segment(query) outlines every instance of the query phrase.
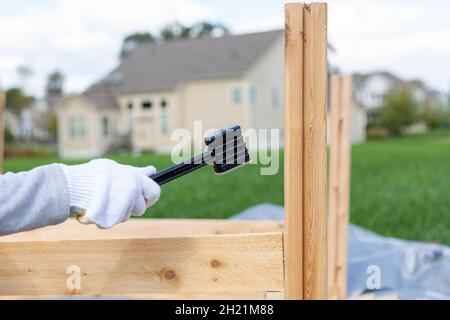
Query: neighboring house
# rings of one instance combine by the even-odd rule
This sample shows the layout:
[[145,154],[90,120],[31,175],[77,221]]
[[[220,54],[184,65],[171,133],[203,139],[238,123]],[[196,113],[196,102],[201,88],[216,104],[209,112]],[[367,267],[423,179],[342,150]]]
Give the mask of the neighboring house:
[[[59,146],[60,153],[62,157],[83,156],[96,156],[105,152],[112,144],[111,136],[105,137],[103,123],[106,109],[113,123],[111,127],[117,141],[129,136],[131,147],[136,151],[148,150],[167,152],[178,142],[171,141],[171,133],[178,128],[185,128],[192,132],[195,120],[203,121],[203,130],[223,128],[232,124],[240,124],[243,128],[264,129],[281,129],[280,136],[284,137],[284,33],[280,30],[267,32],[213,38],[172,41],[165,44],[147,44],[139,46],[105,77],[87,89],[83,94],[67,97],[58,104]],[[102,98],[109,101],[107,105],[100,105]]]
[[352,101],[351,118],[351,127],[350,131],[351,137],[351,143],[360,143],[366,141],[367,125],[367,111],[357,102],[354,97]]
[[[129,135],[134,150],[150,150],[166,152],[177,142],[171,141],[171,134],[174,129],[185,128],[193,132],[194,121],[199,120],[203,121],[203,130],[214,128],[218,129],[237,123],[244,128],[283,128],[284,113],[283,108],[284,57],[283,44],[284,38],[282,30],[217,38],[183,40],[160,44],[140,45],[109,74],[82,94],[64,99],[58,104],[59,149],[62,156],[97,156],[109,148],[102,138],[102,113],[104,109],[91,96],[104,97],[116,102],[108,107],[108,111],[113,110],[116,121],[114,128],[116,134],[121,137]],[[77,128],[73,134],[73,125]]]
[[[388,72],[383,71],[364,74],[353,74],[353,82],[354,94],[356,99],[356,103],[360,104],[367,113],[367,118],[366,123],[374,123],[379,116],[378,112],[382,105],[387,93],[391,90],[407,89],[411,91],[414,97],[419,103],[420,108],[419,112],[424,112],[427,108],[431,108],[435,109],[440,108],[446,108],[447,104],[445,100],[445,95],[438,91],[428,88],[421,80],[404,80]],[[423,123],[417,123],[406,128],[406,132],[415,133],[426,131],[427,126]]]
[[58,149],[60,156],[67,158],[77,158],[98,156],[106,152],[111,145],[116,141],[117,135],[116,124],[118,123],[120,110],[115,98],[111,96],[92,94],[84,94],[82,95],[71,95],[64,98],[59,102],[58,111],[58,124]]
[[353,85],[355,97],[357,101],[363,108],[367,110],[369,123],[382,106],[384,99],[389,91],[404,88],[410,89],[412,93],[418,102],[423,103],[427,102],[429,90],[426,87],[424,83],[419,80],[406,81],[388,72],[382,71],[364,74],[353,74]]

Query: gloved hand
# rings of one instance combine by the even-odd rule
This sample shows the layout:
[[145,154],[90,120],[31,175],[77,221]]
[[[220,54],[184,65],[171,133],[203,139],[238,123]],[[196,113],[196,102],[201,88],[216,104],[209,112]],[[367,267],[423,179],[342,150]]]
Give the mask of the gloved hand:
[[148,177],[157,171],[153,166],[142,168],[138,168],[127,165],[121,165],[114,161],[106,159],[97,159],[85,164],[69,166],[61,164],[66,177],[69,192],[70,212],[76,215],[78,221],[83,224],[94,223],[101,229],[110,228],[117,224],[128,220],[131,215],[138,216],[143,215],[147,208],[151,206],[158,200],[160,193],[160,186]]

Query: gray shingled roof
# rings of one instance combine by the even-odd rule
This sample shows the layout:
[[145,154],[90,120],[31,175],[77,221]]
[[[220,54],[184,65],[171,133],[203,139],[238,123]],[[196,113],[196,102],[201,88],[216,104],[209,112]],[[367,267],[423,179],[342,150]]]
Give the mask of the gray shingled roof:
[[121,62],[119,66],[99,82],[93,87],[117,87],[121,93],[169,90],[183,82],[194,79],[242,76],[275,40],[282,36],[282,30],[214,38],[183,40],[175,41],[164,44],[148,44],[139,46],[126,58]]
[[114,109],[119,108],[119,107],[116,100],[114,96],[110,95],[97,94],[93,94],[88,92],[82,95],[90,101],[94,103],[98,110],[99,109]]
[[376,75],[380,75],[388,78],[391,79],[393,83],[398,83],[402,82],[402,80],[396,76],[389,72],[385,71],[374,71],[376,72],[366,73],[354,73],[352,76],[354,84],[358,87],[362,85],[369,77]]
[[394,87],[415,88],[419,88],[426,89],[426,85],[422,81],[417,79],[411,80],[404,80],[393,74],[389,72],[385,71],[376,71],[376,72],[361,74],[363,73],[357,73],[353,74],[353,81],[356,88],[360,88],[369,77],[376,75],[380,75],[386,77],[392,81]]

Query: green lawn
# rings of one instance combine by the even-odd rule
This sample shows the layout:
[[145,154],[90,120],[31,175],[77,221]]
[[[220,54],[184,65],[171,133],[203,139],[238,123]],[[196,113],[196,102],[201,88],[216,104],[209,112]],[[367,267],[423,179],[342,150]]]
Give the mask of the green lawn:
[[[435,241],[450,244],[450,132],[435,132],[429,134],[367,143],[353,147],[352,156],[351,221],[362,226],[384,235],[416,240]],[[167,185],[163,186],[160,201],[145,216],[170,218],[179,217],[202,218],[226,218],[248,207],[263,202],[283,204],[282,158],[279,172],[276,176],[261,176],[259,165],[250,165],[224,176],[215,176],[210,168],[204,168]],[[110,158],[122,163],[140,166],[152,164],[161,169],[171,165],[169,156],[144,154],[138,157],[111,154]],[[7,159],[5,165],[7,171],[27,170],[39,165],[60,161],[55,156],[29,159]]]
[[352,154],[351,221],[356,224],[360,225],[384,235],[416,240],[435,241],[450,244],[450,133],[446,131],[438,131],[427,134],[367,143],[362,145],[354,146]]

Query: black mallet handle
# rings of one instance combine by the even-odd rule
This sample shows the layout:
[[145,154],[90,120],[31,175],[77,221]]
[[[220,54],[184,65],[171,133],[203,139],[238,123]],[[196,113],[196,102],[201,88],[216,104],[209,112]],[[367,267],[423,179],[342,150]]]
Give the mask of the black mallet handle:
[[189,160],[173,166],[149,177],[160,185],[164,184],[168,182],[207,165],[208,164],[213,164],[215,174],[221,174],[229,172],[249,162],[250,158],[243,139],[240,126],[236,125],[218,131],[211,135],[205,138],[205,144],[209,147],[207,151]]
[[157,184],[162,185],[168,182],[184,175],[191,172],[201,168],[207,165],[207,164],[204,160],[208,153],[205,153],[173,166],[165,169],[149,177],[154,180]]

